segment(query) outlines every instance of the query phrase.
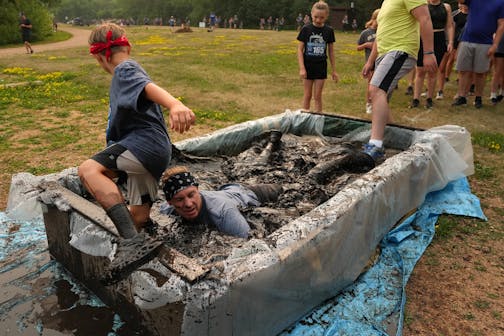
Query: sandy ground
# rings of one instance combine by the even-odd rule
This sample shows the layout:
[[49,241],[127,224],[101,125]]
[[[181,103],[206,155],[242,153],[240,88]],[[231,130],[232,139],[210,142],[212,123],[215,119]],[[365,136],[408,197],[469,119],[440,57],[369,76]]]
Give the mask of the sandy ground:
[[[88,44],[89,30],[84,28],[77,28],[70,26],[62,26],[59,30],[65,31],[73,35],[70,39],[63,41],[54,43],[46,44],[32,44],[35,53],[62,49],[76,47],[85,46]],[[12,48],[8,48],[0,49],[0,57],[6,56],[10,56],[20,54],[24,54],[26,51],[24,45],[20,45],[22,46]]]

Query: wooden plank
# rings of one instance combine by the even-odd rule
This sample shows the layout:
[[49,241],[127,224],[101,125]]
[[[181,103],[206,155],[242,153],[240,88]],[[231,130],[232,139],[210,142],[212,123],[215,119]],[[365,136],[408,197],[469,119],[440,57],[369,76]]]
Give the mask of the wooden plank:
[[116,236],[119,236],[117,229],[103,208],[93,203],[78,195],[54,181],[47,182],[43,182],[38,186],[46,192],[54,192],[56,196],[62,197],[68,204],[72,208],[81,215]]
[[186,256],[180,252],[175,249],[164,246],[162,246],[159,252],[158,257],[159,260],[164,266],[183,277],[187,280],[192,283],[199,279],[207,273],[210,269],[205,269],[195,260],[191,258]]

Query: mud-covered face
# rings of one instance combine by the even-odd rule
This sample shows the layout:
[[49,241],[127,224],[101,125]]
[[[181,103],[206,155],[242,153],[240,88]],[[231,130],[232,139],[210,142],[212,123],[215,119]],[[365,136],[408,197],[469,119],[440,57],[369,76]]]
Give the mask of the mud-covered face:
[[326,10],[314,9],[313,9],[311,13],[312,18],[312,22],[314,26],[318,27],[322,27],[326,21],[328,17],[328,14]]
[[181,191],[174,195],[172,199],[167,202],[172,205],[178,214],[185,219],[190,220],[197,218],[201,210],[202,203],[201,195],[197,186],[189,186]]

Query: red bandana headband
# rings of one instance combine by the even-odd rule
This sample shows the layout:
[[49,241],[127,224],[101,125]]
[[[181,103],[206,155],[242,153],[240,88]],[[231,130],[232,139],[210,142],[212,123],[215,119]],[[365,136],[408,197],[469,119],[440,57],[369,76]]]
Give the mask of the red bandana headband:
[[107,61],[110,61],[112,52],[110,48],[117,46],[130,46],[130,45],[127,38],[123,35],[118,38],[114,40],[110,40],[112,39],[112,32],[113,31],[109,30],[106,36],[107,42],[97,42],[93,43],[90,47],[90,53],[92,54],[96,54],[101,52],[106,49],[106,54],[105,54]]

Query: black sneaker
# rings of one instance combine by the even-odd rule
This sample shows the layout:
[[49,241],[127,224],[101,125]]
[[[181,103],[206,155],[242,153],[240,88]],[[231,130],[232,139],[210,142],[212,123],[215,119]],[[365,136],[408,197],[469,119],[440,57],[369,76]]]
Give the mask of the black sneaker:
[[498,98],[496,97],[492,97],[490,100],[492,105],[496,105],[498,102]]
[[429,109],[433,108],[433,103],[432,98],[428,98],[426,99],[425,108]]
[[498,95],[497,98],[497,102],[501,102],[503,100],[504,96],[504,95]]
[[482,97],[481,96],[477,96],[476,98],[475,96],[474,106],[478,109],[483,107],[482,101]]
[[452,106],[465,106],[467,105],[467,101],[466,97],[459,96],[453,101]]
[[419,101],[418,99],[414,99],[411,101],[411,105],[410,103],[409,108],[417,108],[419,105]]
[[408,95],[413,95],[413,88],[412,86],[408,86],[405,94]]

